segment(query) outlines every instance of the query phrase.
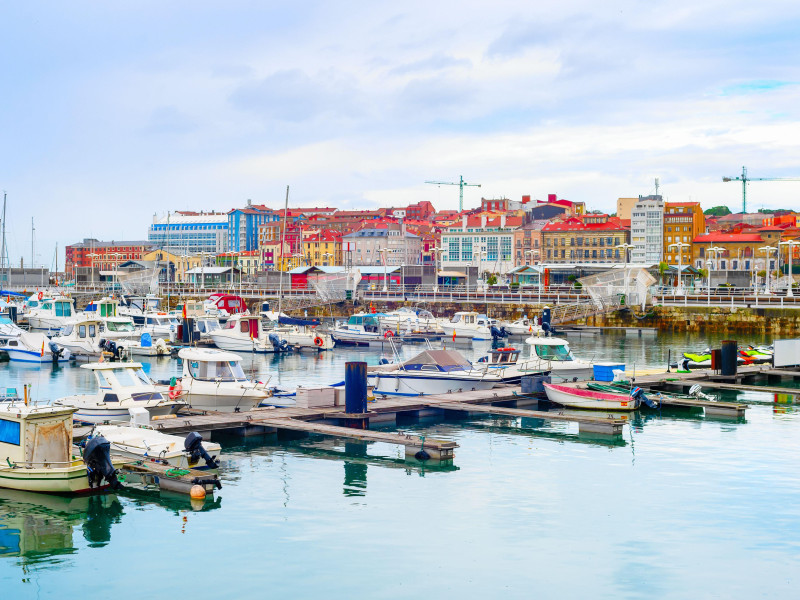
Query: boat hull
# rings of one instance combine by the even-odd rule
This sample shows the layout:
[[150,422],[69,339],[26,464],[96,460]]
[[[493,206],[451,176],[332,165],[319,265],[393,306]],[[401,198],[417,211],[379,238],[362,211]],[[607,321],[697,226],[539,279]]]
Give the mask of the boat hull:
[[620,394],[549,384],[544,384],[546,395],[550,401],[568,407],[581,409],[627,411],[636,410],[639,406],[639,401],[625,394]]
[[501,382],[500,378],[493,375],[487,377],[478,375],[474,376],[456,375],[433,376],[429,374],[417,373],[406,371],[396,371],[392,372],[378,372],[368,375],[368,384],[374,387],[374,393],[384,395],[414,396],[443,394],[467,391],[491,389]]
[[245,338],[241,339],[222,335],[216,335],[212,334],[211,337],[215,345],[220,349],[234,352],[261,353],[267,354],[277,352],[271,344],[265,345],[263,341],[259,339],[255,339]]
[[[19,348],[15,348],[4,346],[1,349],[7,353],[11,362],[38,363],[52,363],[52,354],[47,348],[42,356],[41,351],[26,350]],[[64,363],[70,360],[68,356],[57,359],[59,363]]]
[[107,486],[92,488],[89,485],[86,466],[80,462],[69,467],[57,468],[12,468],[6,467],[0,468],[0,487],[33,492],[67,494],[76,494],[103,491]]

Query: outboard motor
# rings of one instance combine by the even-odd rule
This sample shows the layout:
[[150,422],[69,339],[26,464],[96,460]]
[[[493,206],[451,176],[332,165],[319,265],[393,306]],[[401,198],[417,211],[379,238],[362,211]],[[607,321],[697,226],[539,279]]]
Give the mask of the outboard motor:
[[113,467],[110,457],[110,443],[102,436],[97,436],[90,439],[86,444],[83,455],[84,461],[87,466],[89,484],[92,488],[100,486],[103,480],[107,481],[112,489],[119,489],[121,486],[117,478],[117,470]]
[[646,404],[649,408],[658,408],[658,402],[653,400],[649,398],[645,395],[643,390],[639,387],[635,387],[631,392],[631,398],[638,400],[642,403]]
[[290,350],[288,342],[285,340],[281,340],[276,334],[272,333],[268,335],[269,342],[270,341],[277,352],[286,352]]
[[216,458],[216,456],[210,456],[202,445],[202,436],[196,432],[192,432],[187,435],[184,443],[185,447],[185,451],[189,456],[190,463],[197,463],[201,458],[205,460],[206,464],[209,469],[217,469],[221,463]]
[[51,360],[55,363],[59,361],[64,354],[64,349],[59,347],[55,342],[50,341],[48,345],[51,352]]
[[542,323],[542,329],[547,337],[551,337],[556,335],[557,333],[555,329],[550,323],[549,321],[546,321]]
[[490,328],[490,332],[494,340],[495,339],[505,337],[506,337],[504,329],[498,328],[497,326],[493,325]]
[[386,357],[381,357],[378,364],[381,365],[385,365],[390,364],[390,360]]

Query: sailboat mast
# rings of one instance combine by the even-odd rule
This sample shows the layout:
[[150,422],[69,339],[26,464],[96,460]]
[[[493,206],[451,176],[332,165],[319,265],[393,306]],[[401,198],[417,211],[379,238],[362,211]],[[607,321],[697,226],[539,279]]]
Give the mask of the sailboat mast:
[[[4,195],[2,217],[2,242],[0,242],[0,272],[4,272],[6,265],[6,206],[7,194],[4,190]],[[6,284],[8,283],[8,279],[6,276]]]
[[[283,256],[284,250],[286,231],[286,222],[288,211],[289,185],[287,185],[285,203],[280,249],[281,264],[284,264]],[[278,318],[280,318],[282,303],[282,298],[283,282],[284,276],[283,271],[279,270],[280,274],[279,286],[278,309]]]
[[31,219],[32,226],[31,224],[31,259],[30,268],[33,269],[35,265],[34,260],[34,239],[35,233],[34,220],[34,216]]

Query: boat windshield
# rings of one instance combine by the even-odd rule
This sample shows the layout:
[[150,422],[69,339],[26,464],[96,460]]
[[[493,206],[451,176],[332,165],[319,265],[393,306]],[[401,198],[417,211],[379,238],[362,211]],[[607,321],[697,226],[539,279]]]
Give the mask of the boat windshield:
[[121,332],[134,332],[134,327],[132,323],[125,321],[121,322],[117,321],[107,321],[106,326],[108,331]]
[[536,355],[540,358],[548,360],[568,361],[573,359],[568,348],[566,345],[549,345],[535,344],[535,349]]
[[198,361],[190,361],[190,369],[192,377],[199,380],[206,380],[235,381],[246,380],[246,377],[239,361],[216,361],[212,362]]
[[219,322],[215,320],[201,320],[197,322],[197,329],[202,333],[207,333],[221,329]]
[[145,372],[140,368],[127,368],[115,371],[116,378],[120,385],[127,387],[151,386],[151,382]]

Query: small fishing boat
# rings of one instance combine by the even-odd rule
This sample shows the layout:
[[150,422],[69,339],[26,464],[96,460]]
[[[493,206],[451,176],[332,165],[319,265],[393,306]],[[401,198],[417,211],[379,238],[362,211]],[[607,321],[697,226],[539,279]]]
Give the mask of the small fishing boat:
[[[692,400],[698,399],[712,401],[717,399],[713,396],[702,393],[700,384],[694,384],[690,389],[688,394],[683,394],[671,392],[667,393],[655,391],[648,392],[648,398],[657,401],[664,399],[669,399]],[[586,383],[586,387],[591,390],[606,392],[625,394],[629,394],[636,386],[631,381],[620,380],[622,381],[604,383],[592,381]]]
[[82,457],[74,456],[72,450],[72,421],[75,408],[63,406],[37,405],[18,398],[7,398],[0,402],[0,487],[26,491],[68,494],[79,494],[120,487],[110,458],[108,441],[98,436],[91,444],[87,444]]
[[489,319],[484,315],[471,311],[461,311],[455,313],[450,320],[440,320],[439,323],[443,330],[445,335],[453,335],[457,337],[473,339],[474,340],[491,340],[492,336]]
[[542,362],[538,358],[528,359],[521,356],[521,351],[512,347],[502,347],[490,350],[488,354],[474,363],[475,368],[488,368],[501,377],[503,383],[514,384],[519,384],[523,376],[547,374],[547,371],[542,369]]
[[382,349],[390,347],[390,343],[397,345],[402,344],[402,338],[396,335],[393,329],[382,326],[383,322],[378,314],[365,313],[350,315],[346,324],[336,325],[331,332],[331,336],[337,345],[369,347]]
[[501,376],[487,368],[481,370],[477,369],[462,355],[454,350],[426,350],[411,359],[395,364],[391,363],[368,367],[368,381],[376,394],[389,395],[416,396],[430,394],[441,394],[465,391],[490,389],[502,382]]
[[224,327],[209,334],[215,345],[220,349],[235,352],[270,353],[285,352],[290,350],[289,344],[274,333],[265,334],[261,328],[261,316],[239,313],[230,317]]
[[51,341],[59,347],[65,349],[75,356],[99,357],[103,353],[104,327],[101,318],[87,317],[80,320],[72,320],[61,328],[59,335],[52,337]]
[[195,432],[188,434],[186,438],[165,434],[143,425],[95,425],[87,437],[87,441],[98,436],[105,438],[110,444],[110,454],[134,460],[155,460],[182,469],[216,469],[220,466],[217,457],[221,451],[221,445],[211,442],[203,442],[201,435]]
[[124,350],[131,356],[169,356],[172,352],[172,347],[163,339],[159,338],[154,341],[149,333],[142,333],[139,341],[127,341]]
[[524,341],[531,346],[531,356],[525,360],[525,368],[536,371],[549,371],[553,382],[567,382],[584,381],[592,379],[594,374],[594,366],[592,362],[577,358],[572,354],[568,341],[562,338],[539,336],[530,336]]
[[523,317],[512,322],[504,321],[499,321],[496,325],[504,331],[509,336],[522,336],[541,335],[542,328],[527,317]]
[[75,319],[74,300],[70,298],[62,297],[51,298],[46,299],[40,298],[41,302],[39,306],[30,310],[27,315],[28,323],[31,330],[42,330],[50,332],[57,332],[70,321]]
[[66,362],[71,359],[70,352],[60,348],[42,333],[36,332],[27,332],[11,323],[3,323],[0,327],[0,349],[7,354],[10,362],[39,363]]
[[[194,408],[226,412],[249,411],[269,399],[271,392],[266,382],[254,381],[246,376],[241,365],[242,357],[231,352],[204,348],[184,348],[179,351],[178,356],[183,362],[183,374],[173,391]],[[293,401],[289,400],[284,405],[294,405]]]
[[621,411],[637,410],[640,406],[642,392],[641,388],[635,388],[629,393],[608,392],[562,385],[544,383],[544,387],[547,396],[550,401],[561,405],[574,408]]
[[151,418],[174,414],[186,403],[161,393],[145,373],[140,363],[129,362],[125,363],[104,363],[81,364],[81,368],[90,370],[95,377],[99,389],[96,393],[64,397],[54,401],[54,405],[75,408],[74,421],[90,423],[102,423],[115,421],[124,422],[130,421],[130,408],[146,408]]

